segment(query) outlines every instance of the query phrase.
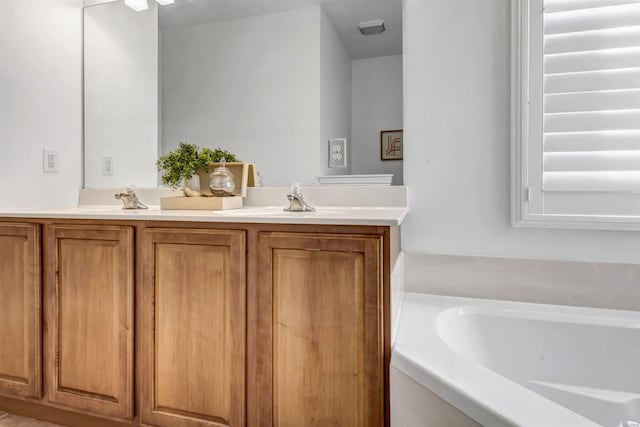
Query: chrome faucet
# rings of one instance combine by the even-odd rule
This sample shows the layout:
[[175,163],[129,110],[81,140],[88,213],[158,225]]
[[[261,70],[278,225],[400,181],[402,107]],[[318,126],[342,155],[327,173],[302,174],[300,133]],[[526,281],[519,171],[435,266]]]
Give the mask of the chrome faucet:
[[291,212],[316,212],[315,208],[311,207],[305,202],[302,194],[300,188],[300,184],[296,183],[291,186],[289,194],[287,194],[287,198],[291,206],[284,208],[284,211]]
[[126,187],[124,192],[119,193],[115,195],[115,199],[121,200],[123,203],[123,209],[148,209],[148,207],[139,201],[138,197],[135,193],[134,189],[131,187]]

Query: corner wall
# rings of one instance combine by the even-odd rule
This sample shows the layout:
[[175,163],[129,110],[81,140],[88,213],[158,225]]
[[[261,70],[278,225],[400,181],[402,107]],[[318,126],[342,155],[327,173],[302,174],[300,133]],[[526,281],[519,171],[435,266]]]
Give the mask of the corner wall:
[[[81,70],[82,12],[80,0],[1,0],[0,5],[0,186],[0,208],[32,208],[76,205],[81,184],[81,163],[82,111]],[[42,148],[59,149],[59,172],[44,174]]]
[[[131,184],[144,188],[157,186],[157,174],[155,164],[158,157],[158,131],[159,127],[158,102],[158,5],[152,1],[148,10],[136,12],[119,1],[85,8],[84,25],[84,80],[85,100],[84,107],[85,129],[85,188],[116,188]],[[113,156],[113,174],[104,176],[102,172],[102,156]]]
[[403,160],[397,160],[381,161],[381,152],[380,131],[385,130],[392,130],[403,129],[403,55],[391,55],[366,59],[354,60],[352,64],[353,73],[352,86],[353,117],[352,121],[353,159],[352,173],[357,174],[393,174],[393,185],[403,185]]
[[[351,91],[352,83],[352,62],[350,57],[331,22],[324,11],[320,8],[320,146],[319,156],[321,169],[325,175],[341,175],[350,174],[352,170],[352,160],[353,144],[351,131],[352,109]],[[347,138],[347,168],[328,168],[328,140],[332,138]]]
[[512,228],[510,221],[510,0],[479,1],[475,0],[404,0],[405,54],[405,146],[404,181],[410,188],[410,213],[403,227],[403,250],[409,252],[542,258],[571,260],[640,263],[640,232],[526,229]]

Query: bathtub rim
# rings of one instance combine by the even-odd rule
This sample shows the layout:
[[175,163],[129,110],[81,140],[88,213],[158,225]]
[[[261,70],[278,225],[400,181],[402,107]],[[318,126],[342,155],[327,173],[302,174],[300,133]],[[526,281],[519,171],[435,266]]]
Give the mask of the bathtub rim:
[[[594,317],[604,320],[600,324],[637,327],[640,313],[627,311],[492,300],[413,293],[405,293],[400,310],[398,332],[392,352],[391,365],[483,425],[500,426],[538,427],[561,424],[573,427],[597,427],[596,423],[459,354],[445,343],[437,331],[438,316],[445,312],[452,313],[450,309],[463,308],[486,312],[492,309],[505,315],[512,313],[523,313],[527,316],[549,315],[556,319],[592,322]],[[416,340],[416,334],[421,334],[422,340]]]

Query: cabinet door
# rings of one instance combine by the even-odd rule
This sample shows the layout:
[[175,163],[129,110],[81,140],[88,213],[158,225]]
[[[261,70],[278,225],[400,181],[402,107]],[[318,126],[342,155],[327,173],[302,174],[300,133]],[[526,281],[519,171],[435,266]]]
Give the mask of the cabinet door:
[[257,311],[258,326],[257,341],[257,425],[262,426],[292,427],[321,426],[379,427],[384,424],[383,299],[382,286],[381,237],[289,234],[283,233],[260,233],[258,254]]
[[0,326],[0,395],[39,398],[41,393],[41,334],[41,315],[40,311],[41,291],[40,266],[40,230],[39,225],[2,223],[0,227],[0,303],[2,307]]
[[133,417],[133,285],[134,281],[133,230],[129,227],[95,226],[50,226],[45,230],[45,360],[45,382],[48,401],[92,414],[128,419]]
[[141,323],[141,420],[144,424],[162,426],[228,426],[241,427],[245,425],[245,296],[246,292],[245,231],[149,229],[144,231]]

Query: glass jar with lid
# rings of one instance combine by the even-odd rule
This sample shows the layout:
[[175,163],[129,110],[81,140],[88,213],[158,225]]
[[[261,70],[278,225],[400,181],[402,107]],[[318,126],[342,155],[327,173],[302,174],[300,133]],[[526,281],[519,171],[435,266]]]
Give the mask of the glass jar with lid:
[[233,196],[236,188],[234,176],[226,166],[226,159],[221,159],[221,166],[215,169],[210,175],[210,180],[209,187],[213,195],[219,197],[224,197]]

